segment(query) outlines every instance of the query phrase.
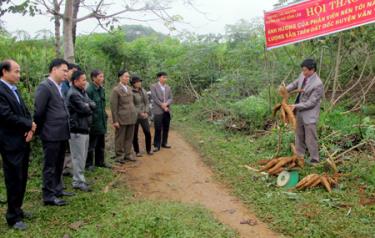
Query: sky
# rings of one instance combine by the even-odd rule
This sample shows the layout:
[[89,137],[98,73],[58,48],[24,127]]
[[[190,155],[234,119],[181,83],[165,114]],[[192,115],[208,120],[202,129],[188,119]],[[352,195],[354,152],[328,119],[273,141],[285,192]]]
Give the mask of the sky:
[[[262,17],[265,10],[272,10],[272,7],[276,0],[266,0],[262,1],[246,0],[193,0],[195,9],[185,5],[179,1],[175,1],[169,13],[181,15],[184,23],[177,25],[177,32],[188,31],[200,34],[213,33],[223,33],[226,25],[234,24],[241,19],[249,20],[256,17]],[[9,32],[13,33],[19,30],[26,31],[32,36],[36,36],[39,30],[49,30],[53,33],[53,23],[48,16],[39,16],[31,17],[18,14],[8,14],[2,18],[6,28]],[[103,31],[97,24],[96,20],[86,20],[78,24],[78,34],[88,34],[94,32],[101,32]],[[168,29],[163,25],[161,21],[153,21],[144,23],[123,19],[120,24],[140,24],[152,27],[156,30],[165,33],[170,33]],[[120,9],[123,3],[123,0],[109,0],[113,5],[108,11]],[[132,18],[143,19],[148,17],[141,14],[131,15]]]

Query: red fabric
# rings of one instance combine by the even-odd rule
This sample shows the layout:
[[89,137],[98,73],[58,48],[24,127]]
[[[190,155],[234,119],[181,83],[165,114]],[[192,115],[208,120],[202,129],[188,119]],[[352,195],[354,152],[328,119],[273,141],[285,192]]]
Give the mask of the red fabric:
[[265,23],[266,45],[268,49],[274,48],[326,35],[367,24],[375,22],[375,0],[309,0],[282,8],[274,11],[266,12],[264,17]]

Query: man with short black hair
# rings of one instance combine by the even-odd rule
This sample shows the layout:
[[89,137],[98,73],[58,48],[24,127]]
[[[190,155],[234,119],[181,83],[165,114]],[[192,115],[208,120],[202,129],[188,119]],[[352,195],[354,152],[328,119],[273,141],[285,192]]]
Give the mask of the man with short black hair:
[[70,115],[70,142],[69,140],[73,170],[73,183],[72,181],[73,188],[87,192],[91,191],[85,179],[84,173],[89,144],[89,136],[92,119],[93,109],[95,111],[96,105],[88,96],[85,90],[87,82],[85,73],[81,71],[75,71],[72,76],[71,80],[72,82],[72,86],[69,90],[66,99],[66,101]]
[[81,69],[77,64],[69,63],[68,66],[68,72],[66,80],[63,81],[61,85],[61,90],[64,97],[64,98],[66,97],[69,90],[71,86],[71,80],[72,74],[76,71],[81,71]]
[[[81,70],[81,69],[77,64],[69,63],[68,66],[68,72],[66,80],[63,81],[61,85],[61,91],[63,95],[64,98],[66,98],[68,92],[71,86],[71,79],[74,72],[79,70],[80,72]],[[63,175],[66,176],[70,176],[73,174],[72,169],[72,162],[71,157],[69,153],[69,142],[67,145],[67,152],[64,160]]]
[[89,150],[86,163],[86,168],[92,171],[95,167],[94,166],[106,168],[111,168],[111,166],[105,162],[105,135],[107,131],[107,121],[108,117],[106,111],[106,99],[104,85],[104,73],[100,70],[93,70],[91,73],[91,82],[87,89],[87,93],[90,99],[94,101],[96,105],[96,109],[94,109],[93,114],[93,121],[90,132],[90,137]]
[[300,90],[296,100],[295,104],[290,106],[293,111],[296,110],[297,124],[295,140],[297,153],[301,156],[304,156],[307,147],[310,154],[312,165],[320,162],[319,154],[319,150],[317,128],[317,124],[319,120],[320,108],[320,102],[324,92],[324,87],[322,82],[316,72],[317,65],[314,59],[307,59],[302,62],[301,66],[302,72],[297,80],[287,86],[289,92],[297,89]]
[[110,104],[112,115],[113,126],[115,130],[115,150],[116,162],[123,164],[128,161],[135,162],[136,160],[132,151],[132,143],[134,134],[134,130],[135,124],[137,120],[137,115],[134,103],[132,89],[128,86],[130,75],[127,70],[121,70],[118,72],[119,84],[113,88],[110,100]]
[[20,79],[20,67],[14,60],[6,60],[0,63],[0,151],[3,161],[3,166],[4,176],[7,194],[7,200],[8,208],[6,214],[6,218],[8,225],[18,230],[25,230],[27,227],[23,220],[25,218],[30,218],[30,214],[22,210],[22,206],[26,188],[28,172],[30,149],[29,143],[33,137],[37,125],[32,120],[32,118],[16,86]]
[[151,96],[153,101],[152,108],[152,112],[154,116],[154,125],[155,129],[154,142],[154,152],[159,151],[161,147],[169,149],[172,146],[168,145],[168,138],[171,116],[171,112],[170,107],[173,101],[172,95],[170,87],[166,84],[168,79],[167,73],[163,72],[158,72],[157,77],[158,83],[151,86]]
[[42,142],[44,155],[43,170],[43,189],[42,187],[44,205],[62,206],[68,204],[63,200],[58,197],[74,195],[71,193],[65,192],[63,189],[62,175],[66,144],[70,137],[69,128],[69,115],[68,110],[65,104],[61,88],[61,83],[67,78],[68,68],[68,63],[62,59],[54,59],[49,66],[49,77],[39,84],[35,93],[35,108],[34,119],[38,127],[37,132]]

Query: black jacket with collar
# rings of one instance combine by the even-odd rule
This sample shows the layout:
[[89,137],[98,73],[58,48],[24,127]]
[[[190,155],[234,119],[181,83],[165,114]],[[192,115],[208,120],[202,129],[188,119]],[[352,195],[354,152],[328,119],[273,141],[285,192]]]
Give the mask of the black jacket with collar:
[[18,102],[16,97],[8,86],[4,83],[0,81],[0,150],[5,151],[15,151],[26,148],[28,145],[25,140],[25,133],[31,130],[32,126],[32,119],[30,114],[21,96],[19,96],[20,102]]
[[90,99],[85,91],[81,90],[74,86],[72,86],[69,90],[67,94],[66,101],[67,105],[70,115],[70,121],[69,119],[70,127],[70,132],[73,133],[85,134],[89,134],[92,121],[92,116],[94,109],[95,111],[96,106],[95,102]]
[[69,129],[69,113],[67,109],[63,98],[60,94],[58,89],[50,79],[47,79],[40,83],[36,90],[35,95],[35,105],[34,120],[37,125],[37,133],[43,141],[48,141],[55,142],[68,140],[70,138]]

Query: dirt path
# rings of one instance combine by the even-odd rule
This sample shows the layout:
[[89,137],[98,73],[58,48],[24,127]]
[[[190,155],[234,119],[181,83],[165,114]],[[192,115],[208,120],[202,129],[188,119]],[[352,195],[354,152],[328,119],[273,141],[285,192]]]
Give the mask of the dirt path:
[[[173,148],[161,150],[153,156],[145,156],[135,163],[126,165],[127,170],[126,179],[130,186],[135,192],[137,197],[158,200],[179,201],[179,202],[199,204],[211,210],[217,219],[233,228],[237,230],[242,237],[260,237],[264,238],[269,237],[279,237],[279,235],[273,232],[263,223],[259,222],[253,214],[236,198],[230,195],[230,192],[222,185],[214,181],[212,172],[202,161],[198,153],[179,135],[173,131],[170,134],[170,141]],[[242,220],[249,220],[253,221],[257,221],[257,225],[240,224]]]

